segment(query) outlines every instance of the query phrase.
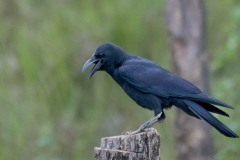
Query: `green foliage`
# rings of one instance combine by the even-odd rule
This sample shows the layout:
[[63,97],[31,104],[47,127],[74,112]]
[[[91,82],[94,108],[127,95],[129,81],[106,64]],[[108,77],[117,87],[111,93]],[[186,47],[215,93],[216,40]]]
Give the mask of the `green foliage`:
[[[39,160],[44,159],[62,160],[67,159],[93,159],[93,147],[98,146],[100,137],[119,134],[124,131],[136,129],[142,122],[151,117],[152,113],[139,107],[105,74],[96,73],[89,81],[86,73],[81,73],[81,68],[86,59],[90,56],[98,44],[107,41],[112,41],[122,46],[131,52],[153,60],[166,68],[170,68],[169,51],[164,23],[164,2],[155,0],[149,1],[142,0],[138,1],[100,1],[54,0],[50,1],[46,0],[24,0],[20,1],[14,0],[2,0],[0,4],[0,98],[0,159],[35,159]],[[211,66],[213,93],[216,97],[227,101],[236,106],[240,104],[238,91],[240,90],[238,62],[239,58],[239,29],[240,11],[238,1],[221,1],[222,5],[216,5],[216,2],[207,2],[209,21],[209,43],[208,48],[213,61]],[[173,110],[167,112],[167,118],[165,123],[156,126],[162,135],[161,150],[162,159],[174,159],[174,151],[173,128],[172,124],[174,117]],[[240,144],[214,132],[216,136],[217,159],[236,159],[239,155]],[[236,109],[232,114],[233,119],[225,121],[228,125],[239,133],[239,118],[240,110]]]
[[[240,33],[239,29],[240,25],[240,3],[236,1],[233,0],[229,1],[221,1],[217,7],[214,2],[209,2],[208,10],[209,20],[208,32],[209,34],[209,42],[208,46],[210,54],[212,58],[210,66],[211,66],[212,77],[211,78],[212,94],[216,97],[220,99],[224,100],[234,106],[236,110],[232,111],[226,110],[230,113],[231,119],[227,119],[220,116],[216,118],[218,118],[234,130],[239,134],[240,132],[240,119],[238,115],[240,114],[239,106],[240,102],[240,96],[238,93],[240,90],[240,80],[239,82],[240,74],[239,65],[238,65],[240,57],[240,39],[239,37]],[[217,151],[216,154],[216,159],[221,160],[226,159],[230,159],[234,160],[240,158],[240,153],[238,149],[240,147],[240,143],[236,140],[226,139],[222,140],[222,136],[218,134],[215,134],[217,137],[215,142]]]

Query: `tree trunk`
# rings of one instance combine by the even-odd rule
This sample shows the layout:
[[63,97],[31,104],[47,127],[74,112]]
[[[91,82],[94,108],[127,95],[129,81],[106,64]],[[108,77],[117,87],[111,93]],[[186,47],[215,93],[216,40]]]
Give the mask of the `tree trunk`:
[[136,134],[132,135],[124,135],[109,137],[102,138],[100,148],[96,147],[95,146],[94,152],[95,150],[95,158],[98,160],[159,160],[160,158],[160,139],[159,135],[155,129],[151,128],[149,131]]
[[[188,80],[196,85],[204,91],[208,91],[209,87],[208,78],[208,70],[206,50],[206,32],[204,8],[202,0],[168,0],[166,8],[166,24],[168,32],[172,55],[172,58],[175,70],[180,76]],[[177,109],[176,114],[175,123],[176,151],[176,159],[193,160],[203,160],[213,159],[214,155],[214,150],[213,143],[210,126],[204,122],[189,116],[182,111]]]

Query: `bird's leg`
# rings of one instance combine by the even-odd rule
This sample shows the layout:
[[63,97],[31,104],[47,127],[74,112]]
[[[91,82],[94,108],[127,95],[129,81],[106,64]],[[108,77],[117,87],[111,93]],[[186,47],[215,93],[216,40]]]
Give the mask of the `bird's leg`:
[[162,113],[161,111],[160,113],[146,122],[142,124],[139,128],[140,129],[138,129],[135,131],[129,133],[127,131],[126,134],[136,134],[142,132],[151,127],[160,120],[157,120],[161,117]]

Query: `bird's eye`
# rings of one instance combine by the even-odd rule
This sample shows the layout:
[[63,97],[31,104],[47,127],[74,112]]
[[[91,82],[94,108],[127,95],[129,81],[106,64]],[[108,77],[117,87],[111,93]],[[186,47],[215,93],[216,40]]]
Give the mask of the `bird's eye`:
[[95,57],[99,59],[105,56],[104,55],[103,53],[99,53],[101,54],[96,54]]

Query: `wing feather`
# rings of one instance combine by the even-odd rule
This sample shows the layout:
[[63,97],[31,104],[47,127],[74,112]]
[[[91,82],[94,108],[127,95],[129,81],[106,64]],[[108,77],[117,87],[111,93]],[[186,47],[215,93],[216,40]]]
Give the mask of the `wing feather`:
[[127,83],[133,87],[141,91],[146,93],[150,93],[158,96],[168,98],[168,97],[183,98],[187,98],[196,101],[213,104],[230,108],[234,108],[232,106],[224,102],[207,95],[201,91],[201,90],[191,83],[176,75],[172,73],[158,65],[146,59],[140,58],[136,58],[128,61],[122,66],[118,69],[119,74],[123,81]]
[[202,93],[199,89],[189,82],[176,75],[153,63],[142,61],[138,61],[138,63],[129,63],[120,67],[119,72],[122,79],[130,85],[134,87],[143,92],[150,93],[154,94],[161,97],[184,97],[185,95],[189,95]]

